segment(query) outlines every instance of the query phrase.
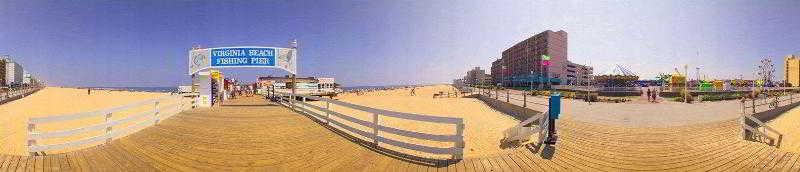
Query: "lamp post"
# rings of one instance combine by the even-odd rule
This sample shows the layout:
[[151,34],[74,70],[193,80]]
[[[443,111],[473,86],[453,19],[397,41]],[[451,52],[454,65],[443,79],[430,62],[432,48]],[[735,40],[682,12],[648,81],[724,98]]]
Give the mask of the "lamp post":
[[533,73],[533,69],[532,71],[531,69],[530,74],[528,77],[529,81],[529,85],[530,89],[528,90],[533,90],[533,78],[532,80]]
[[684,96],[684,103],[688,103],[688,96],[689,92],[688,87],[688,65],[685,64],[684,66],[685,72],[684,74],[687,75],[683,78],[685,78],[684,93],[685,91]]

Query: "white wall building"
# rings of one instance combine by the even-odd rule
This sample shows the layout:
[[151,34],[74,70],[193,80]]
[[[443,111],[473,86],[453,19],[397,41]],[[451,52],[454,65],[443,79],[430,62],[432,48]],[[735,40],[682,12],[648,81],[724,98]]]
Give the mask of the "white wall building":
[[10,59],[6,59],[5,70],[6,68],[5,75],[6,73],[5,79],[6,85],[22,84],[23,83],[24,75],[23,71],[24,71],[22,66]]
[[25,84],[31,84],[32,78],[31,79],[31,74],[26,71],[24,71],[22,83]]

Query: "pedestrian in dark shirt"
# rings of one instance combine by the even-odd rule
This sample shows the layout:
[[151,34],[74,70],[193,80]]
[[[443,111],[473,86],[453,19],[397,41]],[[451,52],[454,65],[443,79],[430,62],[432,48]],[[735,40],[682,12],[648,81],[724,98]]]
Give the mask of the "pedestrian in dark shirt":
[[651,97],[651,90],[648,88],[646,92],[647,93],[647,97],[649,102],[652,102]]
[[652,99],[651,101],[655,103],[657,103],[657,99],[658,93],[656,90],[653,90],[652,97],[651,95]]

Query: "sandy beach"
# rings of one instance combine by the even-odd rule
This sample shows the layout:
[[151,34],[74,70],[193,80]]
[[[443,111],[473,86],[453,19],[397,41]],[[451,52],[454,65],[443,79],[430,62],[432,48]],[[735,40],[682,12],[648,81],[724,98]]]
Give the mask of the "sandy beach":
[[[162,93],[132,92],[124,91],[113,91],[93,90],[91,95],[87,95],[87,89],[82,89],[47,87],[40,91],[27,97],[1,105],[0,106],[0,141],[0,154],[23,155],[28,155],[26,147],[27,134],[26,129],[29,117],[37,117],[58,115],[92,111],[110,108],[140,101],[158,98],[170,94]],[[79,120],[37,126],[37,130],[42,131],[50,131],[74,128],[103,121],[103,118]],[[144,111],[145,107],[141,107],[128,110],[114,115],[114,119],[120,119],[136,112]],[[48,144],[68,140],[80,139],[78,135],[77,137],[47,140],[40,142],[40,144]],[[98,133],[86,133],[89,135]]]
[[782,114],[778,117],[770,121],[766,122],[767,125],[780,132],[784,135],[781,142],[780,149],[781,149],[793,152],[800,152],[800,130],[796,129],[800,126],[800,107],[796,107]]
[[[500,153],[511,149],[501,148],[502,131],[515,125],[520,122],[511,117],[494,110],[476,98],[432,98],[433,94],[440,91],[453,92],[454,88],[449,85],[435,85],[416,88],[416,96],[410,96],[411,88],[380,91],[366,92],[361,95],[354,93],[346,93],[335,97],[340,100],[370,107],[395,111],[438,116],[464,118],[465,127],[464,134],[465,140],[464,157],[482,157]],[[432,124],[388,117],[381,117],[379,121],[382,125],[408,130],[434,134],[454,134],[454,125]],[[395,139],[403,140],[414,143],[444,147],[452,146],[452,143],[437,143],[433,141],[425,141],[388,134],[382,134],[383,136]],[[372,121],[372,115],[342,107],[332,106],[335,111],[347,114],[363,120]],[[426,155],[408,150],[410,154]],[[372,131],[364,127],[356,127],[366,131]]]

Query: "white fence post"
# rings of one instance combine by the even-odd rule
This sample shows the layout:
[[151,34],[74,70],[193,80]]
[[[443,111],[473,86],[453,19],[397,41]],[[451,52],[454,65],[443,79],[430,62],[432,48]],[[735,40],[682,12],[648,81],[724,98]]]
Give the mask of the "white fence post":
[[330,106],[330,102],[328,101],[326,101],[326,105],[325,109],[327,110],[329,110],[325,112],[326,114],[326,124],[329,124],[330,119],[331,120],[329,111],[331,111]]
[[739,121],[742,126],[742,130],[741,134],[743,139],[746,139],[747,135],[746,136],[747,130],[746,123],[746,119],[744,115],[745,115],[747,114],[743,114],[740,118]]
[[154,106],[153,124],[154,125],[156,125],[159,121],[158,117],[160,112],[159,107],[159,100],[156,100]]
[[454,159],[462,159],[463,157],[463,149],[465,146],[464,138],[463,137],[464,127],[463,120],[462,122],[457,124],[456,127],[456,134],[457,136],[461,136],[461,139],[457,140],[454,145],[455,148],[461,148],[459,152],[458,150],[452,154],[453,158]]
[[[35,146],[37,144],[37,140],[30,138],[30,135],[36,132],[36,124],[30,123],[29,123],[27,128],[28,130],[28,131],[29,138],[27,142],[28,147]],[[30,152],[30,155],[33,156],[37,155],[39,153],[35,152]]]
[[[307,107],[305,103],[306,103],[306,97],[301,97],[302,101],[301,105],[303,108],[304,109],[308,108]],[[305,110],[302,110],[300,111],[305,112]]]
[[105,115],[105,122],[108,126],[107,125],[105,134],[109,137],[106,138],[106,144],[111,143],[111,142],[113,138],[111,135],[112,135],[112,132],[113,126],[107,124],[110,124],[112,120],[113,113],[110,112]]
[[373,114],[373,129],[374,139],[373,137],[374,144],[377,148],[378,144],[378,128],[379,124],[378,119],[379,115],[377,114]]

